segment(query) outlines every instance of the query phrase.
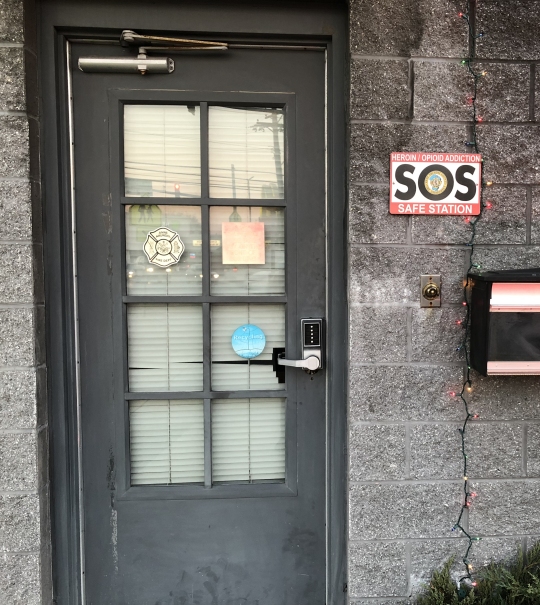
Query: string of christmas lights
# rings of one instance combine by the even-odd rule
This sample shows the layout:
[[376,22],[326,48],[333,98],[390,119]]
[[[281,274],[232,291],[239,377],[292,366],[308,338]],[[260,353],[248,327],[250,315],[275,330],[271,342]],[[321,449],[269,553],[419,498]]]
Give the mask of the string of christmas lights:
[[[484,204],[484,187],[493,185],[491,181],[483,182],[483,174],[480,186],[480,214],[474,218],[466,216],[465,221],[471,226],[471,235],[467,245],[470,249],[469,265],[463,289],[463,305],[466,310],[464,321],[458,320],[458,324],[463,325],[463,339],[457,350],[464,353],[466,367],[461,392],[451,394],[460,398],[464,406],[465,414],[463,425],[459,430],[461,438],[461,450],[463,458],[463,501],[458,518],[452,529],[461,531],[468,541],[467,548],[462,560],[465,566],[465,575],[460,578],[460,584],[465,581],[470,586],[476,586],[473,576],[473,568],[469,559],[469,555],[474,543],[481,539],[471,535],[463,526],[465,511],[469,510],[476,493],[470,491],[468,472],[468,460],[466,434],[467,427],[469,422],[478,418],[478,414],[471,413],[466,395],[472,391],[472,384],[469,347],[470,325],[469,274],[472,269],[480,269],[480,265],[473,260],[475,246],[477,223],[481,220],[484,209],[492,209],[492,202],[487,200]],[[475,29],[473,7],[474,0],[467,0],[466,9],[457,16],[467,23],[469,42],[469,56],[461,61],[473,79],[473,95],[467,98],[467,103],[472,109],[472,131],[470,140],[465,141],[465,145],[472,148],[475,152],[479,153],[477,138],[477,124],[482,122],[483,118],[478,115],[477,103],[478,81],[488,73],[484,70],[480,71],[475,70],[476,54],[476,41],[484,36],[483,32],[476,34]],[[467,595],[468,589],[461,587],[459,592],[461,599]]]

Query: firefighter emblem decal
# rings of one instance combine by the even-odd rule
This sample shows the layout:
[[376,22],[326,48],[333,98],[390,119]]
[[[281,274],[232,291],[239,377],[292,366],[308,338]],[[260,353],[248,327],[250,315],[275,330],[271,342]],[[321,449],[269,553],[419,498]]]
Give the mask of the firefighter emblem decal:
[[161,227],[153,231],[149,232],[144,245],[144,251],[150,263],[158,266],[164,268],[168,267],[179,262],[180,258],[185,250],[185,246],[178,234],[166,227]]

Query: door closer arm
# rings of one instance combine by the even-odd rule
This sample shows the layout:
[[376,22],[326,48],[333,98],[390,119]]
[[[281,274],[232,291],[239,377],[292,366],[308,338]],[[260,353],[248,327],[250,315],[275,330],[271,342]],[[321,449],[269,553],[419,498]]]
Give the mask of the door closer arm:
[[81,71],[89,73],[138,73],[142,75],[156,73],[166,74],[174,72],[174,60],[169,57],[149,57],[147,53],[155,51],[163,51],[176,52],[181,51],[228,50],[228,44],[220,42],[142,35],[130,30],[123,30],[120,37],[120,44],[125,47],[138,46],[138,54],[137,58],[127,57],[79,57],[78,66]]

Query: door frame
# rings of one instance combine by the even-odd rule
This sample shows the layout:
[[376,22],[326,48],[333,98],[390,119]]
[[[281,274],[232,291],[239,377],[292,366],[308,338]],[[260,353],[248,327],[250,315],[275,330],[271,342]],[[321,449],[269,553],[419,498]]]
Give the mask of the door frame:
[[75,259],[72,220],[72,178],[70,81],[68,77],[69,40],[75,38],[97,39],[112,36],[103,23],[116,32],[123,28],[162,31],[170,28],[171,14],[182,17],[182,34],[254,43],[305,44],[313,43],[326,46],[327,86],[327,282],[328,338],[326,447],[327,605],[340,605],[346,601],[346,484],[347,401],[348,336],[347,279],[347,218],[346,185],[347,138],[346,119],[347,12],[345,2],[309,2],[295,1],[271,2],[229,2],[224,10],[222,2],[199,1],[190,5],[161,0],[158,11],[149,2],[117,0],[112,7],[104,2],[102,11],[96,11],[96,2],[61,0],[41,0],[38,9],[40,35],[39,64],[41,100],[40,142],[44,243],[46,322],[47,393],[50,434],[49,474],[50,479],[54,601],[61,605],[85,605],[80,595],[84,553],[80,547],[79,466],[77,435],[78,370]]

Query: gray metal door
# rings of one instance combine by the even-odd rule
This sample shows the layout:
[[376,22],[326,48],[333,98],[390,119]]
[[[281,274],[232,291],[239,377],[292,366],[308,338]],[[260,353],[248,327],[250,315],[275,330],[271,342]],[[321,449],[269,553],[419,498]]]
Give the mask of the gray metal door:
[[326,601],[325,466],[326,371],[309,374],[297,368],[273,368],[272,353],[284,348],[289,359],[301,356],[301,319],[326,317],[325,185],[325,57],[324,52],[246,48],[214,53],[176,56],[176,72],[167,75],[89,74],[77,70],[77,58],[88,55],[121,56],[133,52],[116,46],[72,44],[74,161],[80,368],[81,536],[86,604],[142,605],[323,605]]

